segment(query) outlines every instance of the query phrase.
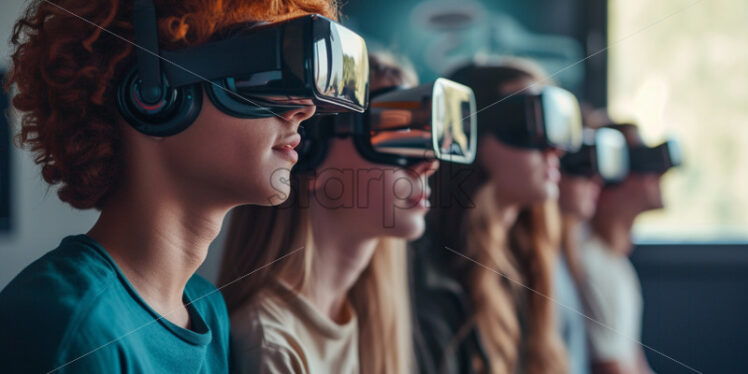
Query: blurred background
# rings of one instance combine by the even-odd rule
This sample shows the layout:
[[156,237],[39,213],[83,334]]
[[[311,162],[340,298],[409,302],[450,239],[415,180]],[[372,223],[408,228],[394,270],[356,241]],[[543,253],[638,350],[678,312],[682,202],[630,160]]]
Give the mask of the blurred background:
[[[634,262],[642,280],[645,302],[643,343],[702,372],[748,373],[748,357],[743,353],[748,343],[748,321],[743,317],[748,305],[748,134],[748,2],[739,0],[554,0],[463,0],[459,1],[351,0],[344,2],[342,22],[363,35],[371,49],[387,48],[412,60],[423,81],[445,74],[468,58],[491,59],[506,55],[529,57],[541,63],[558,84],[570,90],[594,108],[608,107],[613,120],[638,122],[647,142],[655,146],[671,135],[682,141],[685,165],[667,174],[662,182],[667,210],[650,213],[636,222]],[[44,184],[29,154],[11,147],[9,126],[0,126],[0,288],[4,287],[23,267],[57,245],[64,235],[85,232],[96,219],[96,212],[79,212],[59,202],[55,189]],[[0,41],[8,41],[13,23],[23,9],[24,0],[3,0],[0,4]],[[648,359],[657,373],[679,373],[687,370],[662,356],[647,349]],[[201,271],[208,279],[214,280],[220,252],[220,237]],[[5,43],[0,50],[0,65],[7,66],[9,51]],[[4,109],[8,99],[3,99],[0,105]]]

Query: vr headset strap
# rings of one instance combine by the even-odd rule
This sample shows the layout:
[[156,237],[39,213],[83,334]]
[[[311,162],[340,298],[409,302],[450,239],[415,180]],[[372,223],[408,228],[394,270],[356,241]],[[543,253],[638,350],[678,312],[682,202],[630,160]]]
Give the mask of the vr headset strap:
[[133,18],[135,43],[140,47],[136,52],[138,74],[142,82],[140,95],[147,104],[152,104],[158,102],[163,96],[161,72],[160,71],[160,60],[158,44],[158,38],[156,17],[154,3],[150,0],[135,0],[133,12]]
[[[188,48],[174,51],[163,51],[162,55],[167,62],[164,65],[164,70],[170,84],[176,87],[200,82],[204,80],[214,80],[234,76],[248,75],[253,73],[282,70],[281,51],[281,33],[279,28],[268,28],[222,41],[211,42]],[[259,46],[263,48],[249,48],[253,46]]]

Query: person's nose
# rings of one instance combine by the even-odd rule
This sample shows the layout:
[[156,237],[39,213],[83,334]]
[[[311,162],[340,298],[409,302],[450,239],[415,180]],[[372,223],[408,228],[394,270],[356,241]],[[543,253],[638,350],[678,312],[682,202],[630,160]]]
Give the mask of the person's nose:
[[440,164],[439,161],[434,159],[435,160],[426,160],[418,163],[410,168],[419,176],[427,178],[434,174],[438,169]]
[[298,126],[301,122],[310,118],[315,114],[316,110],[316,105],[306,105],[301,107],[287,111],[280,115],[281,118]]
[[545,149],[544,154],[547,163],[551,166],[556,166],[556,167],[560,166],[560,159],[563,155],[565,153],[562,149],[556,148],[550,148],[546,150]]
[[546,150],[546,154],[552,155],[558,158],[560,158],[567,152],[561,148],[553,147]]

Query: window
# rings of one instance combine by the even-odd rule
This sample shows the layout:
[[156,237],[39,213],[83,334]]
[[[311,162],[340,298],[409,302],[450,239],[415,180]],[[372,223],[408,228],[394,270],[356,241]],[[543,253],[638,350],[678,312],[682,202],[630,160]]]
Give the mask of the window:
[[[639,124],[645,140],[653,145],[670,133],[679,139],[683,147],[684,166],[666,174],[662,184],[666,207],[663,211],[648,213],[637,222],[635,232],[638,239],[677,241],[748,241],[748,24],[745,20],[748,13],[748,1],[710,0],[697,3],[693,0],[652,1],[648,0],[609,0],[608,45],[612,45],[609,51],[608,87],[609,109],[614,121],[633,120]],[[665,19],[670,14],[686,9]]]

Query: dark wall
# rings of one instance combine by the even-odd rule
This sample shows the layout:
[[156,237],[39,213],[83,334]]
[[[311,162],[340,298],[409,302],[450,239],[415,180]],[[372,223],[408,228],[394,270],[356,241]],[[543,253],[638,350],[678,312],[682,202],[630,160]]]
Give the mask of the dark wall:
[[[643,343],[685,364],[705,373],[748,373],[748,355],[744,354],[748,346],[748,270],[748,245],[703,244],[673,245],[639,245],[632,258],[641,279],[644,299]],[[649,350],[645,350],[650,363],[656,373],[683,373],[689,371],[671,360]]]
[[7,119],[8,99],[4,92],[0,94],[0,126],[0,232],[5,232],[10,230],[11,226],[11,193],[10,189],[11,165],[10,161],[11,131]]

